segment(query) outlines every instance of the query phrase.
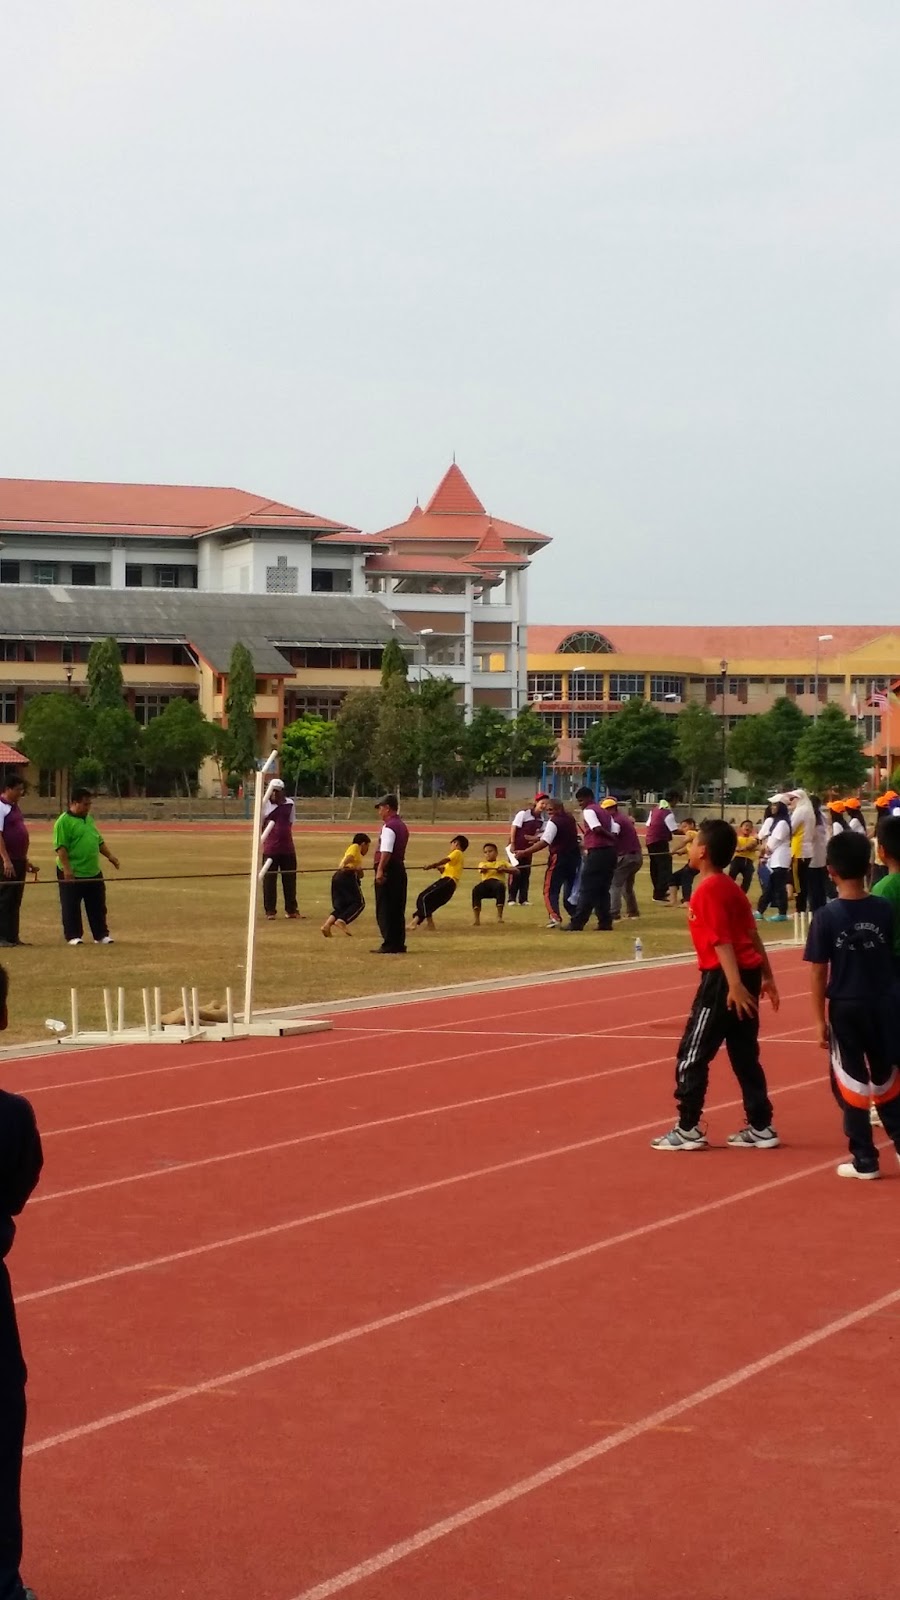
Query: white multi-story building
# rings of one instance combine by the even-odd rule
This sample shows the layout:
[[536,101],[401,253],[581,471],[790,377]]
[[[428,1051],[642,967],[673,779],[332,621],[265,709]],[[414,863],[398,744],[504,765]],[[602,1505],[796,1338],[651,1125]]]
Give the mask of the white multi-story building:
[[[88,601],[88,590],[146,592],[149,638],[152,634],[151,594],[163,590],[230,596],[345,596],[391,612],[414,634],[413,675],[450,676],[468,713],[481,704],[513,712],[526,701],[526,571],[532,554],[548,541],[544,536],[490,517],[454,462],[424,510],[417,506],[406,522],[374,535],[276,501],[228,488],[0,479],[0,590],[8,596],[17,585],[71,591],[96,619],[97,637],[105,633],[103,600]],[[295,705],[333,715],[349,685],[342,677],[331,684],[318,682],[315,706]],[[140,603],[129,608],[132,637],[140,633]],[[335,647],[346,642],[343,631],[336,630]],[[6,652],[6,662],[25,658]],[[190,603],[183,610],[189,631]],[[324,648],[319,637],[309,645]]]

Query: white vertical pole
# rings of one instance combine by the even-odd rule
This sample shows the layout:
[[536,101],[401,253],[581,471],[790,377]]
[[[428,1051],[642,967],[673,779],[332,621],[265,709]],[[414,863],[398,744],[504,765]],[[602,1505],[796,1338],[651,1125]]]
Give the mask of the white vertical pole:
[[200,1026],[199,990],[194,986],[191,991],[192,1026],[193,1032],[199,1032]]
[[[252,1011],[258,890],[258,879],[260,870],[262,809],[264,800],[263,789],[263,778],[272,768],[277,760],[278,750],[273,750],[267,760],[256,774],[254,791],[253,828],[249,882],[249,896],[245,969],[244,1022],[249,1025],[252,1017]],[[271,783],[265,789],[265,798],[268,799],[271,789]]]
[[232,988],[230,986],[226,988],[226,1005],[227,1021],[229,1037],[234,1037],[235,1029],[233,994]]
[[111,990],[108,988],[103,988],[103,1001],[107,1037],[113,1037],[113,1014]]
[[161,1005],[162,1005],[161,994],[161,988],[155,987],[153,992],[154,1008],[154,1024],[156,1032],[162,1032],[163,1027]]
[[125,1023],[125,988],[120,986],[118,989],[117,1000],[117,1027],[119,1032],[124,1031]]
[[77,989],[73,987],[70,992],[71,1002],[71,1036],[74,1038],[78,1036],[80,1031],[79,1024],[79,1015],[78,996]]
[[142,988],[142,997],[145,1033],[148,1040],[152,1038],[153,1034],[151,1012],[151,997],[149,988]]

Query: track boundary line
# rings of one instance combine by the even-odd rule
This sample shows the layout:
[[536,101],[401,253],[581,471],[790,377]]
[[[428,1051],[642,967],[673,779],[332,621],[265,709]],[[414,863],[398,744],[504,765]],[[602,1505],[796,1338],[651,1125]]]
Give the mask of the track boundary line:
[[[44,1299],[242,1245],[341,1217],[369,1211],[394,1202],[437,1192],[463,1184],[587,1150],[658,1128],[660,1119],[656,1118],[638,1127],[613,1131],[464,1172],[345,1204],[180,1250],[113,1268],[16,1295],[18,1305]],[[782,1086],[776,1091],[779,1095],[821,1085],[823,1080],[819,1076]],[[713,1113],[738,1107],[743,1102],[739,1098],[708,1108]]]
[[394,1565],[413,1554],[593,1462],[648,1433],[673,1422],[699,1406],[719,1398],[880,1313],[900,1304],[900,1289],[896,1289],[728,1373],[709,1384],[621,1428],[597,1442],[559,1460],[395,1544],[335,1576],[304,1590],[295,1600],[325,1600]]
[[[250,1380],[312,1356],[418,1319],[423,1316],[531,1280],[546,1272],[592,1258],[606,1250],[634,1242],[683,1223],[693,1221],[834,1168],[833,1155],[825,1161],[680,1211],[545,1259],[338,1332],[302,1346],[191,1385],[184,1385],[165,1394],[33,1441],[25,1449],[28,1458],[215,1391],[235,1383]],[[644,1127],[619,1131],[618,1138],[645,1131]]]

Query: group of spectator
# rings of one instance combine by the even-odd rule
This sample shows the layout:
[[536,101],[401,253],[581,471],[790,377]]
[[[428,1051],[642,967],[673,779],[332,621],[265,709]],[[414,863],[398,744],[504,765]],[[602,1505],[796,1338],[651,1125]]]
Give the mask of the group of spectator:
[[[95,943],[113,944],[108,925],[105,883],[101,868],[101,856],[117,869],[120,862],[107,846],[91,815],[93,795],[87,788],[74,788],[68,806],[54,822],[52,842],[55,858],[62,928],[67,943],[76,947],[84,942],[83,912]],[[30,857],[30,833],[20,806],[26,787],[20,772],[6,774],[0,793],[0,948],[13,948],[28,943],[21,938],[21,908],[28,875],[37,881],[39,870]]]

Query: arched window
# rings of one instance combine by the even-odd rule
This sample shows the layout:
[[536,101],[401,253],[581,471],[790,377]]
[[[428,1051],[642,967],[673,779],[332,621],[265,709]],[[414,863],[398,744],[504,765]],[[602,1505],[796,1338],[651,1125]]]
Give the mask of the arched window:
[[557,653],[580,654],[606,654],[614,652],[614,646],[608,638],[600,633],[588,630],[584,630],[569,635],[563,639],[557,648]]

